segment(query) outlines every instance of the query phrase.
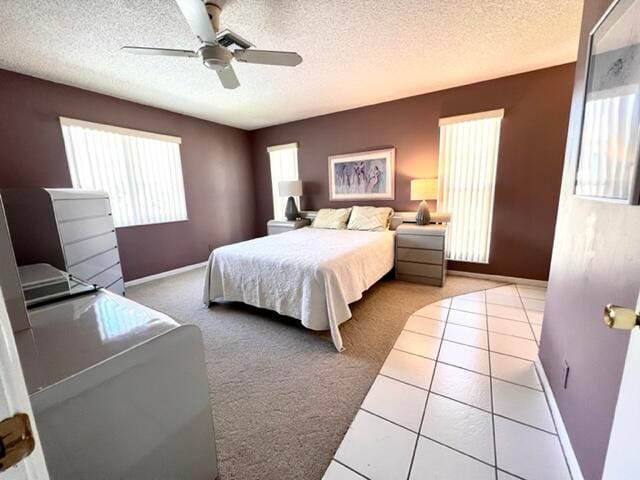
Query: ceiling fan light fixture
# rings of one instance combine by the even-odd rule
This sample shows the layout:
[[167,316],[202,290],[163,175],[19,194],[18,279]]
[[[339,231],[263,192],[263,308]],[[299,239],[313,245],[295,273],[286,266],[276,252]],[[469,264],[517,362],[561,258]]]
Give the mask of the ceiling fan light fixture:
[[233,56],[227,49],[218,45],[208,45],[202,47],[199,51],[200,56],[205,67],[217,71],[222,70],[228,66]]

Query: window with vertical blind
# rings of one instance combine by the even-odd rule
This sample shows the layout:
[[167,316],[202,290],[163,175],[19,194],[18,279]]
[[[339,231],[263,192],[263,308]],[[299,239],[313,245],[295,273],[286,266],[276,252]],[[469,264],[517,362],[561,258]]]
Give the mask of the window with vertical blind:
[[83,189],[107,191],[110,197],[115,227],[120,227],[187,220],[187,214],[180,151],[180,138],[60,117],[60,120],[73,187]]
[[[285,220],[285,209],[288,198],[279,196],[278,183],[282,181],[299,180],[298,173],[298,160],[297,156],[298,148],[298,143],[292,143],[288,144],[271,146],[267,148],[270,160],[270,165],[274,215],[274,219],[279,220]],[[294,198],[299,209],[299,197]]]
[[447,237],[447,259],[487,264],[489,260],[496,173],[501,123],[504,113],[503,109],[440,119],[438,210],[452,212],[452,218]]

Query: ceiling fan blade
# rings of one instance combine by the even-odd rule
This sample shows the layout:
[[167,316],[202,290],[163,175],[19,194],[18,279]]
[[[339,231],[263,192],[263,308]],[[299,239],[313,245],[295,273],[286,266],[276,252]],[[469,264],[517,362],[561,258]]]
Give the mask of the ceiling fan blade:
[[248,49],[243,50],[234,50],[234,56],[238,61],[248,63],[285,66],[296,66],[302,62],[302,57],[295,52],[284,52]]
[[220,80],[224,88],[229,89],[233,89],[238,88],[240,84],[238,79],[232,67],[230,65],[222,70],[217,71]]
[[190,50],[170,49],[158,48],[125,46],[121,48],[121,50],[131,54],[142,55],[154,55],[167,56],[190,57],[197,57],[199,53]]
[[211,44],[216,44],[217,40],[215,32],[212,26],[210,18],[205,6],[201,0],[176,0],[177,3],[182,13],[194,34],[203,42]]

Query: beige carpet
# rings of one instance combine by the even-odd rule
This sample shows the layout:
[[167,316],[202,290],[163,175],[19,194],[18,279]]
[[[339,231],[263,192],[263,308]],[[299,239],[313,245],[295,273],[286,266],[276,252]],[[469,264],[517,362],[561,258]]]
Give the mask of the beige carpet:
[[201,302],[204,269],[198,270],[129,288],[128,297],[168,314],[180,322],[197,324],[203,332],[216,434],[221,480],[279,479],[321,479],[325,470],[408,316],[422,306],[447,297],[496,286],[495,282],[459,277],[449,277],[443,289],[385,279],[366,292],[364,298],[352,306],[353,318],[340,327],[346,349],[341,355],[335,351],[328,332],[314,332],[304,329],[297,321],[239,304],[215,305],[208,309]]

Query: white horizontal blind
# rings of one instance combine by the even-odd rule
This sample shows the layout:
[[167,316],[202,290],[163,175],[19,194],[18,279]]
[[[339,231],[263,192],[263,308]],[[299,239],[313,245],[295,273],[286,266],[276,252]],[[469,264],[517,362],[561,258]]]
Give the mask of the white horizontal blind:
[[466,116],[445,118],[440,121],[438,209],[452,213],[452,218],[447,237],[447,259],[481,263],[488,263],[489,259],[495,184],[501,121],[503,116],[503,109]]
[[120,227],[187,220],[187,214],[180,151],[180,142],[179,138],[103,125],[64,118],[60,118],[68,163],[74,188],[105,191],[109,193],[115,226]]
[[[270,164],[274,215],[274,219],[279,220],[284,220],[287,198],[279,196],[278,182],[282,181],[299,180],[298,173],[298,160],[297,156],[298,146],[296,142],[291,144],[271,146],[267,149],[270,159]],[[299,209],[299,197],[295,197],[296,203]]]
[[637,93],[630,93],[621,95],[604,96],[600,98],[592,98],[586,101],[580,159],[575,192],[579,195],[603,197],[624,200],[628,199],[632,194],[635,164],[639,148],[638,133],[632,126],[637,125],[640,99]]

